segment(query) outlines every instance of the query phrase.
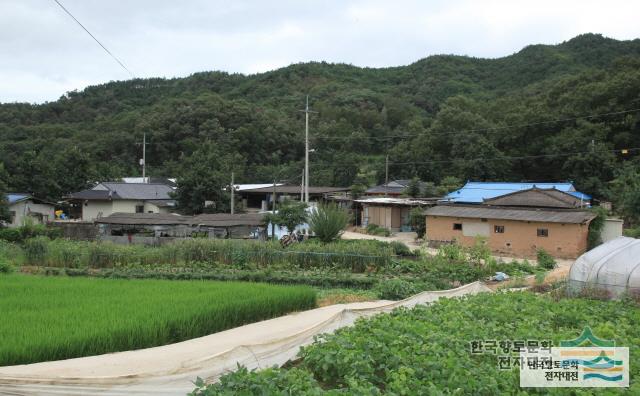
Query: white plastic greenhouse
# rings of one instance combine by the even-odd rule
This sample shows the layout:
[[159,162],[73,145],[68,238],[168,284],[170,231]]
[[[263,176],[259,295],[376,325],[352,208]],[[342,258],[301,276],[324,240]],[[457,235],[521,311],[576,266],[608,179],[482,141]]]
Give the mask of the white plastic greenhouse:
[[615,298],[626,292],[640,293],[640,239],[625,237],[618,237],[595,248],[580,256],[571,267],[569,275],[569,287],[571,291],[578,292],[585,288],[594,288],[608,290],[611,297]]

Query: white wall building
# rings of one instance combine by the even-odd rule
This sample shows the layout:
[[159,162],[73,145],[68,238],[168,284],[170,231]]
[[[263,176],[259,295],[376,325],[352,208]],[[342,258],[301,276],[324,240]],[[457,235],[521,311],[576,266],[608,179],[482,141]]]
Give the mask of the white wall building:
[[7,198],[11,220],[8,224],[9,227],[18,227],[23,225],[28,219],[34,223],[39,224],[43,224],[55,220],[55,209],[53,204],[36,198],[29,194],[17,193],[7,193]]
[[169,194],[175,190],[170,186],[160,183],[136,183],[114,182],[103,182],[90,189],[71,194],[66,198],[81,207],[81,220],[86,221],[91,221],[117,213],[170,213],[175,206],[175,201]]

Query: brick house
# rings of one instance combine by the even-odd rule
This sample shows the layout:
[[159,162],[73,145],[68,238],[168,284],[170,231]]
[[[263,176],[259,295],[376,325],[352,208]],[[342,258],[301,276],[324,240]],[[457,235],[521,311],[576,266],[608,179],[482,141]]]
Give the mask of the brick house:
[[534,257],[540,247],[558,258],[574,258],[586,251],[589,226],[595,215],[587,210],[583,210],[583,201],[572,195],[555,189],[543,189],[533,188],[483,200],[483,204],[441,204],[426,210],[426,238],[431,246],[455,241],[465,246],[473,245],[477,237],[483,237],[492,251],[497,254],[520,257]]

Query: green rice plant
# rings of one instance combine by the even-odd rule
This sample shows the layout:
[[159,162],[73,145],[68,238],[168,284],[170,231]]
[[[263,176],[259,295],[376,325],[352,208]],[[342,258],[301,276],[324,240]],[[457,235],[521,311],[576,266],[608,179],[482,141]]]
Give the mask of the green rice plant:
[[[315,293],[311,288],[298,286],[281,286],[252,283],[200,281],[126,280],[68,277],[48,277],[14,274],[0,277],[0,311],[2,315],[0,322],[0,366],[54,360],[163,345],[209,334],[244,324],[278,316],[294,311],[309,309],[315,306]],[[59,273],[62,269],[52,268]]]

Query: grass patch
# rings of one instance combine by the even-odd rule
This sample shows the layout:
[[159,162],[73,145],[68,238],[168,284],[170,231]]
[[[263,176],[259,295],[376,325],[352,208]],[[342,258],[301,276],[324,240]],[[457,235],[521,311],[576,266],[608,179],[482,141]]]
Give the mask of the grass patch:
[[289,312],[308,309],[315,306],[315,293],[311,288],[296,286],[279,286],[254,283],[197,281],[135,280],[30,276],[15,274],[0,276],[0,311],[2,315],[0,322],[0,366],[55,360],[163,345],[209,334],[244,324],[282,315]]

